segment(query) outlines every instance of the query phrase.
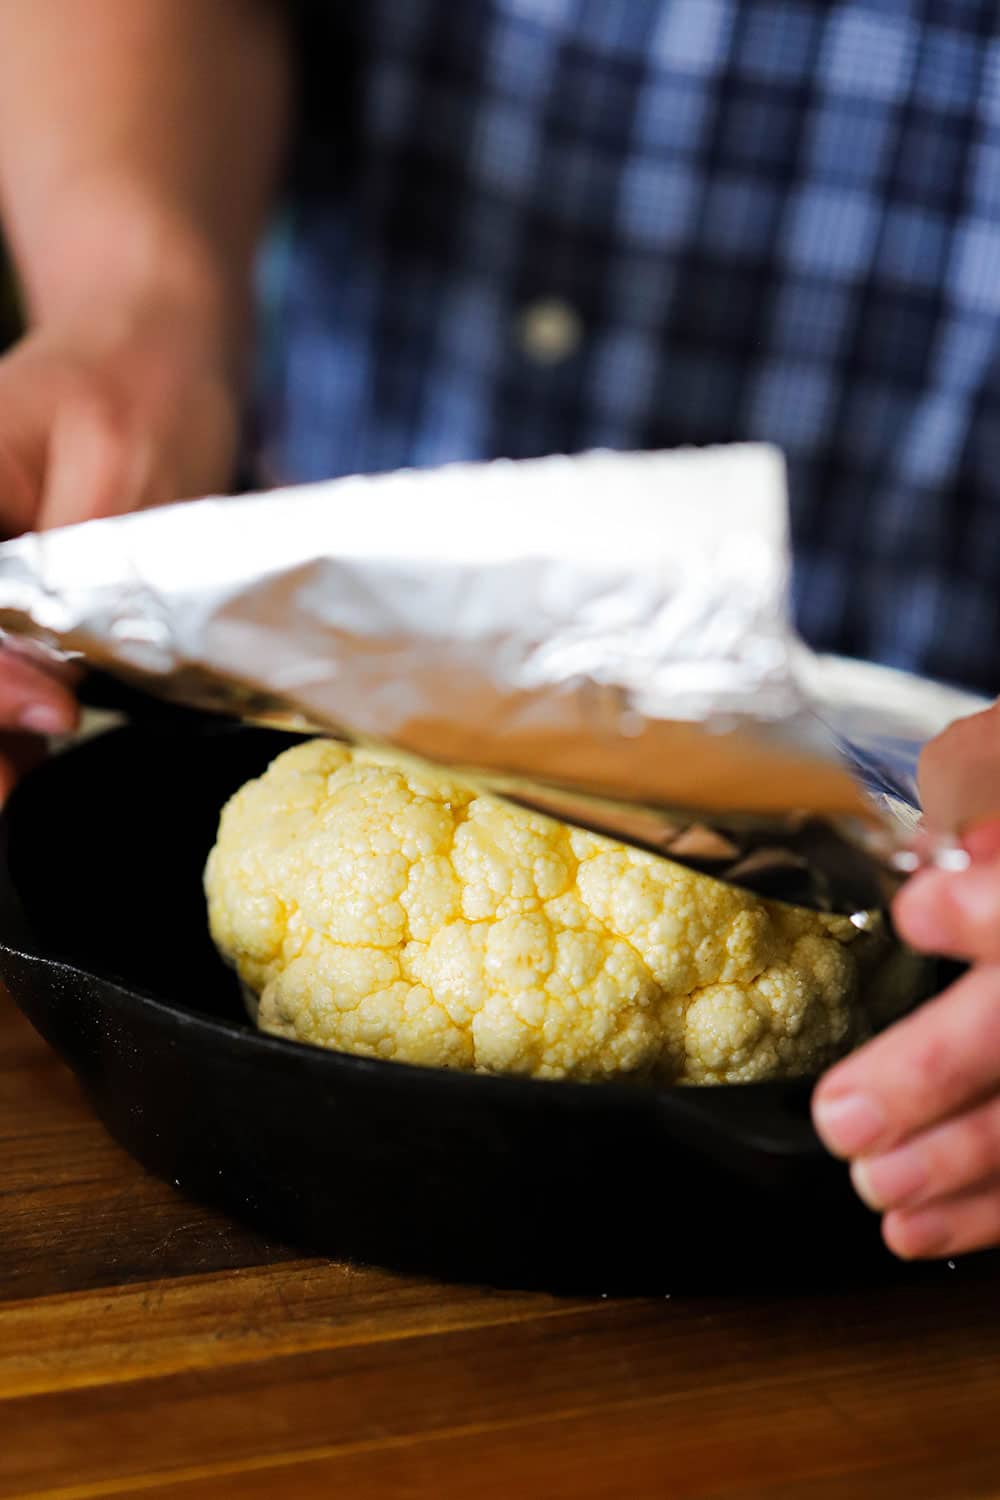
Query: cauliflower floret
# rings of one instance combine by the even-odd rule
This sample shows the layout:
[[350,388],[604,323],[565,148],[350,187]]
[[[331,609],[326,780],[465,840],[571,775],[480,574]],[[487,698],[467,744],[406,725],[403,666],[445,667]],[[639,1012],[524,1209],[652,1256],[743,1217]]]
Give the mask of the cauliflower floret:
[[408,760],[315,739],[287,751],[227,803],[204,876],[214,943],[259,1000],[258,1023],[267,1032],[360,1054],[437,1066],[586,1079],[639,1074],[684,1083],[717,1083],[816,1072],[867,1033],[865,1013],[857,1002],[859,959],[880,938],[862,934],[848,921],[763,900],[647,854],[512,806]]

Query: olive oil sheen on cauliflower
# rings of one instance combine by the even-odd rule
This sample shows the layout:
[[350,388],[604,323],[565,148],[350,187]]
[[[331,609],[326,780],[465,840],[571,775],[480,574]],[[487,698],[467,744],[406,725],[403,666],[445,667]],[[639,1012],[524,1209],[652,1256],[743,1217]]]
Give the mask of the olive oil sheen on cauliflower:
[[354,751],[332,741],[312,740],[282,754],[226,804],[205,874],[211,932],[218,949],[259,1000],[258,1023],[265,1032],[358,1054],[431,1066],[594,1080],[628,1073],[699,1085],[817,1072],[869,1031],[858,997],[859,968],[873,940],[844,919],[766,901],[603,837],[577,830],[481,794],[460,780],[388,755]]

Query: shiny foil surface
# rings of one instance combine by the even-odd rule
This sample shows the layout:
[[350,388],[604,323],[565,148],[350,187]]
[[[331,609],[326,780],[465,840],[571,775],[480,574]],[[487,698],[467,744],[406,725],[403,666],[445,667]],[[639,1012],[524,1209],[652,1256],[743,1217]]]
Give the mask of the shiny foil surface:
[[797,639],[790,621],[787,504],[783,459],[766,445],[642,454],[597,453],[354,478],[255,495],[201,500],[21,538],[0,547],[0,625],[184,704],[347,735],[469,768],[531,801],[531,787],[560,789],[568,816],[577,793],[601,800],[613,833],[616,805],[766,815],[794,810],[879,817],[893,842],[904,842],[918,819],[914,774],[919,746],[950,721],[981,706],[968,695],[858,663],[816,660]]

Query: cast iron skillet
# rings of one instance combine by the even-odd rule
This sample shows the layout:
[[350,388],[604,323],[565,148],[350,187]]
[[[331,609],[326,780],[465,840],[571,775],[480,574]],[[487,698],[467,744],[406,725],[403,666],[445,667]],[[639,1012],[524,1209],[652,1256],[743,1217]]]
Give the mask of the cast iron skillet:
[[200,878],[222,803],[247,778],[260,772],[290,736],[173,716],[156,725],[115,730],[46,764],[19,787],[0,821],[0,975],[35,1026],[73,1070],[109,1131],[145,1166],[190,1194],[299,1245],[341,1257],[460,1279],[597,1291],[670,1290],[686,1284],[724,1288],[767,1280],[822,1285],[832,1277],[887,1269],[876,1220],[857,1204],[844,1169],[824,1154],[808,1122],[809,1081],[698,1090],[572,1084],[464,1075],[350,1057],[258,1035],[246,1021],[233,975],[220,963],[207,936]]

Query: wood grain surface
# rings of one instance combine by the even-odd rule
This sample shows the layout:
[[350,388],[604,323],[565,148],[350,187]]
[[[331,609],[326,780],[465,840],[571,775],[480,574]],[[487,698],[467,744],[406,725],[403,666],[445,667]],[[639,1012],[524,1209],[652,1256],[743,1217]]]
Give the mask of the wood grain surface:
[[890,1284],[809,1295],[587,1301],[455,1287],[300,1257],[183,1199],[133,1164],[92,1119],[70,1076],[0,995],[0,1500],[87,1500],[106,1495],[178,1500],[298,1500],[332,1496],[384,1500],[699,1497],[824,1500],[836,1496],[947,1500],[1000,1496],[1000,1269],[995,1258],[977,1258],[933,1274],[903,1270]]

